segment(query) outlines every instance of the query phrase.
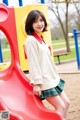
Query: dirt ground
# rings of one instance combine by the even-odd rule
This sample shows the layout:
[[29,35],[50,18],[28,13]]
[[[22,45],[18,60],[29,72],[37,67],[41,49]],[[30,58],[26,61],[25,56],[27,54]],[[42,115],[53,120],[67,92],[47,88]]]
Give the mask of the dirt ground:
[[[65,85],[64,90],[69,98],[70,100],[70,107],[68,113],[67,120],[80,120],[80,74],[60,74],[61,78],[65,80],[66,84]],[[45,106],[52,110],[53,109],[51,105],[47,102],[45,100],[42,102],[46,105]]]

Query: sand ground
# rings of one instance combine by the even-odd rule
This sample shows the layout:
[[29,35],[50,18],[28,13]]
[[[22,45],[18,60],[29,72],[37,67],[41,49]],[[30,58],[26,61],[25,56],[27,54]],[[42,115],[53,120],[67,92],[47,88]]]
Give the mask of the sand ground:
[[[67,117],[67,120],[80,120],[80,74],[60,74],[61,78],[65,80],[66,84],[65,85],[64,90],[69,98],[70,100],[70,105]],[[46,101],[44,99],[43,104],[44,102],[45,106],[52,110],[53,109],[51,105]]]

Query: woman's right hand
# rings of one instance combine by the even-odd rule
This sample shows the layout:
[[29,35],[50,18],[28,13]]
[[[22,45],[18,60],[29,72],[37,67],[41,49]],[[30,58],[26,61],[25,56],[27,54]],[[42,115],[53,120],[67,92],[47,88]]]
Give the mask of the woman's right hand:
[[34,85],[33,87],[33,91],[36,96],[40,96],[41,94],[41,87],[38,85]]

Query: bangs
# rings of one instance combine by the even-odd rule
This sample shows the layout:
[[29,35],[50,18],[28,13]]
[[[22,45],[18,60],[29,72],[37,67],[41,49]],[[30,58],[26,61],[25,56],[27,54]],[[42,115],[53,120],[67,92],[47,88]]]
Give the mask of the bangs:
[[41,13],[36,12],[33,16],[33,21],[32,19],[33,22],[39,18],[39,16],[43,17],[39,14]]

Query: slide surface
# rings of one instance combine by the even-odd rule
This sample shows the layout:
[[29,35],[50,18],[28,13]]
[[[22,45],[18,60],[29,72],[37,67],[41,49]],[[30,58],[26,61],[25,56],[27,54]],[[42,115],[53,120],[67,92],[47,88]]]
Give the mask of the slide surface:
[[[62,120],[62,117],[56,113],[51,111],[44,107],[41,101],[37,97],[33,95],[32,88],[29,84],[29,83],[28,79],[26,82],[26,78],[23,72],[20,70],[16,68],[11,67],[10,69],[5,71],[5,73],[4,77],[0,74],[1,77],[0,76],[0,97],[1,101],[0,110],[2,109],[3,110],[8,110],[12,113],[14,113],[14,114],[10,120]],[[15,116],[16,114],[17,116],[17,117]],[[15,119],[12,118],[16,117],[15,118]],[[2,80],[1,78],[2,77]]]

